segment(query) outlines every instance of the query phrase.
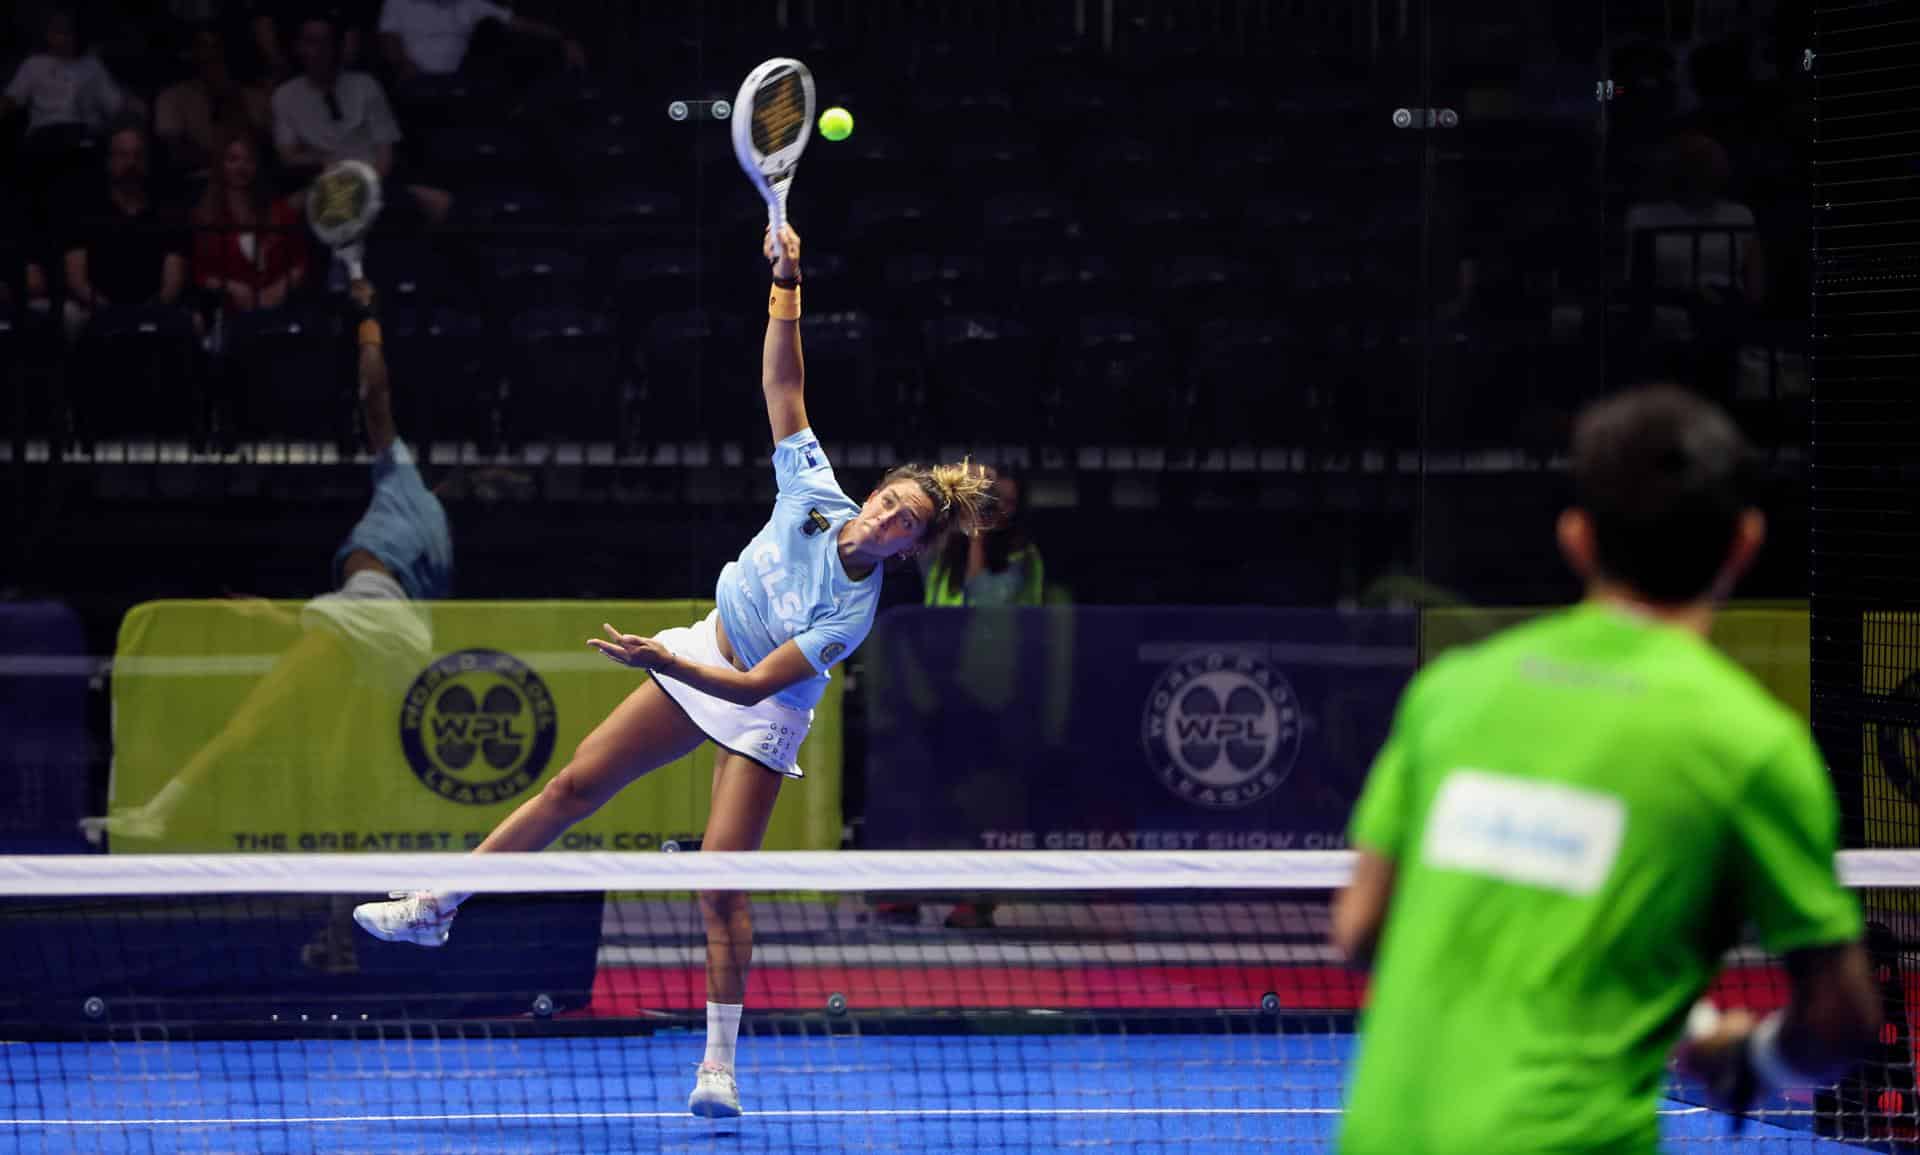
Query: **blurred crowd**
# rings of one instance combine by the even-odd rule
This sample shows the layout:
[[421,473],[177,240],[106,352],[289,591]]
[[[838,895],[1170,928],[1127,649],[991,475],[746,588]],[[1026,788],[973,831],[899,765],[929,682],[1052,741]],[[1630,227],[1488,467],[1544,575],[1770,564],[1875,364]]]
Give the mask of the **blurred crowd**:
[[[323,164],[353,157],[381,171],[388,195],[369,261],[401,313],[395,340],[445,378],[438,411],[414,415],[433,437],[501,443],[557,438],[645,442],[664,430],[722,433],[685,385],[753,343],[751,271],[721,256],[758,213],[717,132],[667,122],[668,99],[724,97],[753,61],[779,51],[807,57],[831,101],[856,105],[861,132],[806,165],[795,210],[818,240],[808,346],[844,385],[843,436],[977,439],[1008,427],[1050,444],[1405,446],[1424,436],[1445,444],[1555,446],[1581,400],[1631,379],[1677,377],[1732,403],[1765,443],[1793,444],[1804,409],[1805,93],[1794,60],[1800,34],[1767,4],[1571,5],[1460,12],[1432,30],[1433,102],[1460,112],[1457,129],[1394,129],[1390,109],[1415,102],[1417,27],[1365,19],[1360,6],[1117,6],[1107,27],[1082,27],[1071,4],[896,5],[545,5],[545,20],[483,0],[366,0],[329,6],[216,0],[141,4],[16,5],[0,129],[11,178],[0,192],[0,317],[50,341],[14,358],[59,386],[22,386],[28,431],[57,437],[337,438],[257,387],[300,381],[313,327],[289,316],[341,289],[341,273],[303,228],[302,190]],[[133,378],[165,382],[175,406],[123,395]],[[1417,423],[1423,362],[1433,420]]]

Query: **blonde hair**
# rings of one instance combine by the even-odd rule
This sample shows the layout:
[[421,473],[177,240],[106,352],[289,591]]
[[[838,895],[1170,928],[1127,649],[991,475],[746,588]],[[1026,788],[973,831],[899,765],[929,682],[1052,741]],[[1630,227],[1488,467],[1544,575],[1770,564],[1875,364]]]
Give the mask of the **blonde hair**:
[[996,477],[994,471],[967,458],[957,463],[923,466],[916,464],[902,465],[891,470],[883,477],[878,488],[883,489],[899,481],[913,481],[929,499],[934,511],[920,540],[933,542],[953,527],[969,537],[992,529],[998,522],[1001,511],[999,498],[994,488]]

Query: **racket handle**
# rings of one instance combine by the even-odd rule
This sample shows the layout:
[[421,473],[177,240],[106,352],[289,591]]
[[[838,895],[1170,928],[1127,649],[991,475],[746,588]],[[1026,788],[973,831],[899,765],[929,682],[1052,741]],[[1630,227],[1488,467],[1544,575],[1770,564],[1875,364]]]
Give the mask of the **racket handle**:
[[781,229],[786,222],[788,193],[790,186],[788,181],[782,180],[775,185],[772,198],[768,201],[768,213],[770,233],[778,246]]
[[336,251],[348,270],[350,282],[364,279],[363,261],[364,247],[363,242],[355,242],[341,247]]

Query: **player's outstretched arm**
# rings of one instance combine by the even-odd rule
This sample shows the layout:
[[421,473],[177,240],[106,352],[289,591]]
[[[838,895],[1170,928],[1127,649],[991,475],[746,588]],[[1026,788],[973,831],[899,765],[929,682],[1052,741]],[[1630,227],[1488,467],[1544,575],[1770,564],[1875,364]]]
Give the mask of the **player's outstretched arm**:
[[375,313],[375,292],[369,280],[355,280],[349,291],[358,348],[358,387],[371,451],[376,455],[385,451],[397,438],[381,332]]
[[797,643],[789,639],[748,671],[693,662],[678,656],[655,639],[625,634],[606,624],[607,639],[589,638],[587,643],[615,662],[674,679],[704,693],[737,705],[752,706],[815,675],[815,671]]
[[762,384],[773,438],[776,443],[809,426],[804,401],[804,375],[798,319],[800,314],[799,283],[800,238],[790,225],[782,225],[780,250],[776,251],[771,234],[763,238],[763,253],[769,261],[773,284],[770,290],[769,319],[763,349]]

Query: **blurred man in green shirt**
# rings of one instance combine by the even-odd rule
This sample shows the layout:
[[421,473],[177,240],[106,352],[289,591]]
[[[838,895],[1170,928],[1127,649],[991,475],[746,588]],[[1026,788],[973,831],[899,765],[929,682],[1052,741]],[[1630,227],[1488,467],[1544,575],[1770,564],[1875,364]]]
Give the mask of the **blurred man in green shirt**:
[[1557,525],[1562,552],[1588,587],[1583,604],[1449,654],[1424,670],[1406,692],[1351,823],[1356,875],[1334,908],[1334,940],[1353,960],[1375,965],[1339,1146],[1345,1154],[1493,1155],[1500,1152],[1653,1152],[1668,1050],[1746,921],[1786,964],[1793,992],[1787,1009],[1761,1023],[1736,1011],[1682,1049],[1683,1066],[1734,1099],[1780,1084],[1828,1079],[1879,1027],[1879,1006],[1860,944],[1860,908],[1834,875],[1839,813],[1826,770],[1804,724],[1704,640],[1715,604],[1749,565],[1764,539],[1764,520],[1743,493],[1748,447],[1723,411],[1677,389],[1648,387],[1594,405],[1576,427],[1573,464],[1577,503]]

